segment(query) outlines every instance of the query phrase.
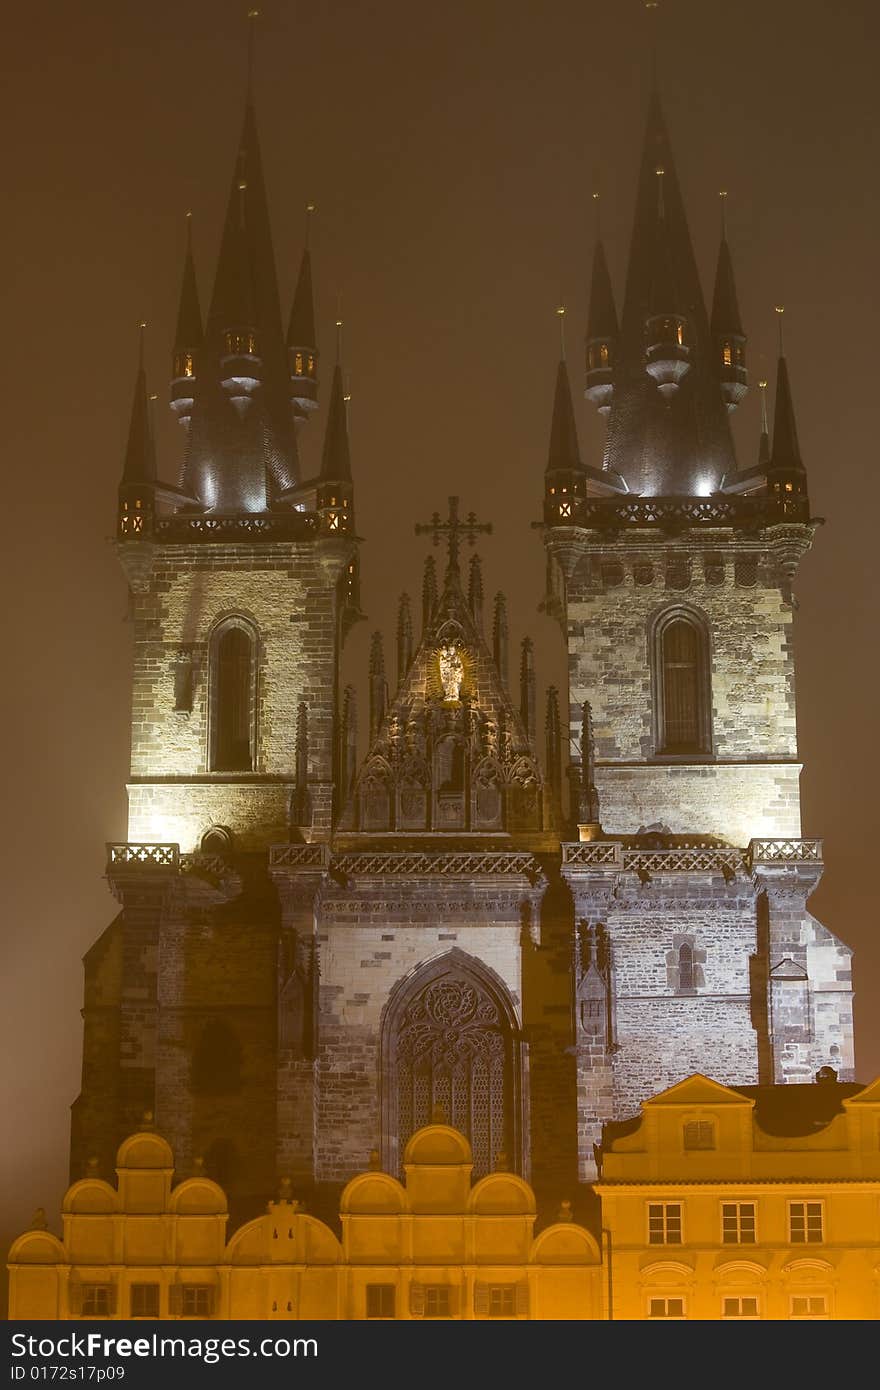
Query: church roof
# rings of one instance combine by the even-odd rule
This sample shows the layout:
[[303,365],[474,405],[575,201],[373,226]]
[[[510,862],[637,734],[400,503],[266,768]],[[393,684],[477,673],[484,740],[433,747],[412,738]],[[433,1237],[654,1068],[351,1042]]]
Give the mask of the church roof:
[[[735,470],[734,448],[711,345],[708,320],[673,155],[658,95],[652,94],[641,163],[605,455],[605,465],[623,475],[631,491],[647,495],[698,495],[718,489],[722,476]],[[676,304],[663,307],[687,317],[689,331],[691,368],[672,401],[665,402],[645,369],[645,322],[660,291],[672,293]],[[658,169],[662,169],[662,202],[658,195]]]

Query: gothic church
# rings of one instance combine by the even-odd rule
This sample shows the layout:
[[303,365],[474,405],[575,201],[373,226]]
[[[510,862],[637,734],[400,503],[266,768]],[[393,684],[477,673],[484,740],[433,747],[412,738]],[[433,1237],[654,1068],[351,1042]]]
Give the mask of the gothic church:
[[479,561],[462,548],[486,528],[450,498],[422,528],[428,549],[420,614],[400,607],[393,673],[375,637],[359,749],[354,693],[340,681],[342,647],[359,611],[355,490],[340,361],[330,375],[320,475],[302,478],[296,440],[316,414],[319,372],[308,248],[285,331],[254,111],[248,100],[210,305],[202,317],[191,245],[187,250],[172,361],[171,402],[185,439],[180,476],[168,483],[158,473],[143,365],[138,372],[118,504],[117,548],[131,591],[134,654],[128,841],[108,845],[108,879],[121,910],[85,957],[83,1089],[73,1108],[72,1173],[112,1173],[117,1146],[152,1111],[183,1176],[205,1165],[242,1217],[261,1209],[284,1175],[316,1211],[331,1210],[341,1186],[370,1161],[397,1175],[408,1136],[440,1112],[471,1139],[475,1177],[504,1165],[528,1178],[547,1204],[593,1180],[603,1122],[630,1117],[642,1100],[697,1070],[726,1085],[810,1081],[821,1066],[853,1079],[850,953],[806,909],[822,870],[821,841],[801,835],[791,583],[814,534],[785,358],[779,356],[772,438],[766,420],[754,458],[736,461],[728,418],[746,393],[746,352],[729,245],[722,234],[710,313],[706,309],[664,119],[655,94],[648,115],[625,292],[619,316],[601,241],[594,246],[584,393],[608,421],[603,458],[582,461],[565,361],[558,371],[542,500],[548,588],[543,604],[568,650],[569,690],[538,712],[532,648],[510,655],[503,599],[485,610]]

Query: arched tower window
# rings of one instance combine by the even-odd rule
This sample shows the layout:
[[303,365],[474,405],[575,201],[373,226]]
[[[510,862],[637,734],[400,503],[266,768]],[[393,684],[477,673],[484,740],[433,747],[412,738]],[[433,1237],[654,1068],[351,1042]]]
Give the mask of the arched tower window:
[[497,1155],[503,1150],[514,1168],[521,1162],[520,1076],[515,1016],[507,990],[481,963],[456,950],[422,967],[399,987],[386,1008],[382,1034],[383,1146],[388,1171],[398,1171],[408,1138],[429,1121],[438,1106],[448,1122],[466,1134],[472,1146],[475,1178],[492,1171]]
[[226,622],[216,630],[212,640],[210,686],[211,715],[210,752],[209,766],[212,771],[252,771],[254,767],[254,734],[256,647],[254,632],[244,620],[234,619]]
[[698,615],[687,610],[676,609],[662,615],[655,625],[652,664],[655,722],[655,749],[659,755],[696,755],[710,753],[712,748],[710,674],[707,630]]
[[197,1095],[212,1096],[227,1095],[237,1092],[241,1085],[241,1046],[235,1031],[222,1020],[212,1020],[204,1026],[194,1051],[192,1065],[192,1088]]

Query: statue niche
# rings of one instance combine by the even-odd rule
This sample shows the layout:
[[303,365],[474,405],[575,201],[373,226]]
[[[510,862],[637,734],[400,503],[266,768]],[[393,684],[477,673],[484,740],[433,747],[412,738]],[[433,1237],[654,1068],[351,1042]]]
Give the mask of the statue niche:
[[434,776],[436,823],[438,829],[461,829],[465,827],[465,796],[467,779],[466,752],[463,740],[458,735],[451,735],[438,739],[434,751]]

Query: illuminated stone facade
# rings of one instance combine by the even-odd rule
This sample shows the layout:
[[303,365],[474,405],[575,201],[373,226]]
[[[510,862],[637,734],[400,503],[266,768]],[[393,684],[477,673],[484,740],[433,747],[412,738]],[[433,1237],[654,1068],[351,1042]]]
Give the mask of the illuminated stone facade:
[[626,301],[619,330],[603,253],[596,251],[586,392],[609,417],[602,467],[581,463],[566,363],[559,366],[543,507],[549,584],[543,609],[560,625],[569,656],[569,689],[538,712],[533,651],[525,642],[512,680],[504,603],[497,599],[489,633],[479,562],[465,572],[460,550],[489,528],[457,507],[416,529],[448,547],[441,575],[427,563],[417,632],[407,603],[398,618],[395,682],[389,683],[380,636],[372,643],[359,757],[352,690],[344,688],[346,635],[358,618],[358,545],[341,364],[334,371],[319,478],[301,483],[297,438],[318,398],[308,255],[284,340],[254,117],[249,107],[238,158],[258,173],[233,185],[211,306],[203,327],[188,250],[171,394],[187,440],[177,484],[158,480],[143,368],[139,372],[119,502],[117,545],[132,593],[133,696],[128,838],[108,847],[108,882],[122,910],[86,956],[83,1085],[73,1110],[71,1176],[111,1177],[118,1145],[150,1110],[172,1148],[179,1177],[203,1172],[224,1186],[235,1223],[261,1212],[283,1174],[316,1215],[334,1220],[341,1191],[375,1151],[397,1179],[408,1142],[438,1108],[469,1139],[475,1179],[504,1164],[531,1185],[544,1223],[565,1193],[586,1212],[603,1126],[699,1068],[726,1085],[808,1082],[823,1065],[853,1078],[850,954],[805,907],[822,871],[821,841],[801,836],[795,718],[792,581],[813,534],[785,361],[780,360],[773,449],[763,437],[756,467],[737,469],[727,415],[745,391],[744,343],[725,241],[710,323],[703,304],[667,136],[656,103],[649,119]]

